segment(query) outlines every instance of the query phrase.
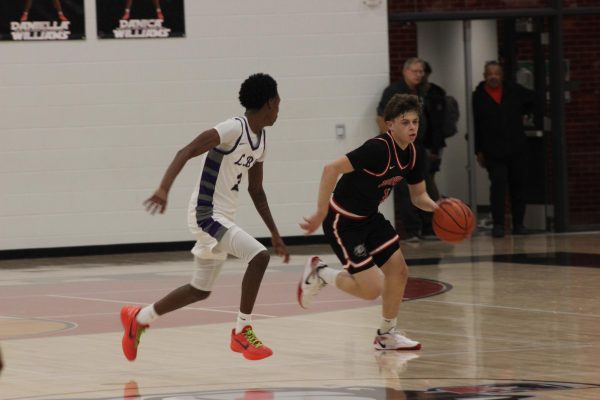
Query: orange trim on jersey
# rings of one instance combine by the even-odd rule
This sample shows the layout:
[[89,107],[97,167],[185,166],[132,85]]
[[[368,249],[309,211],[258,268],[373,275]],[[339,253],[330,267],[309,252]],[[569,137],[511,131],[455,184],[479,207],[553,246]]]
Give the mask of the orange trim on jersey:
[[340,215],[341,214],[337,214],[332,225],[334,235],[336,239],[336,241],[342,250],[344,257],[347,261],[346,265],[348,265],[349,261],[348,253],[342,243],[341,238],[338,233],[338,229],[337,227],[339,223]]
[[373,176],[379,177],[385,175],[389,168],[391,163],[391,151],[389,147],[390,147],[388,141],[382,138],[374,138],[377,140],[381,140],[387,145],[388,151],[388,161],[387,165],[383,170],[381,173],[377,173],[370,171],[366,169],[363,169],[363,171]]
[[346,248],[344,245],[338,232],[338,226],[341,214],[338,213],[335,217],[334,221],[332,225],[333,231],[336,241],[340,247],[346,260],[346,262],[343,267],[343,268],[347,269],[351,266],[357,268],[363,267],[369,264],[373,263],[373,259],[371,256],[366,259],[360,263],[356,264],[351,261]]
[[361,220],[368,218],[367,216],[363,216],[352,213],[346,210],[340,206],[334,201],[333,197],[331,197],[330,202],[330,206],[337,212],[345,217],[352,219]]
[[397,234],[395,237],[389,240],[368,254],[373,255],[374,255],[384,250],[395,242],[398,241],[399,241],[399,237]]
[[[409,167],[410,169],[414,168],[414,167],[416,160],[416,154],[417,156],[416,150],[414,146],[414,143],[410,143],[409,145],[412,152],[412,159],[410,163],[404,166],[401,163],[398,155],[397,150],[395,145],[393,146],[396,159],[400,169],[403,170]],[[393,141],[394,140],[390,132],[388,131],[387,133]]]
[[365,266],[373,263],[373,258],[371,257],[369,257],[362,262],[358,264],[356,264],[349,260],[348,261],[349,264],[356,268],[364,267]]

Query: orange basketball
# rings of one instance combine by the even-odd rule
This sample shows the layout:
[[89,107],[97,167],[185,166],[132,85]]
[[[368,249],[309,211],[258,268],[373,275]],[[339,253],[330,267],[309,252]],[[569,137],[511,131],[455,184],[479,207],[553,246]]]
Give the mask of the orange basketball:
[[475,218],[470,208],[460,200],[453,198],[444,198],[438,202],[438,208],[434,211],[432,224],[434,232],[441,240],[452,243],[457,243],[461,242],[471,235],[475,227]]

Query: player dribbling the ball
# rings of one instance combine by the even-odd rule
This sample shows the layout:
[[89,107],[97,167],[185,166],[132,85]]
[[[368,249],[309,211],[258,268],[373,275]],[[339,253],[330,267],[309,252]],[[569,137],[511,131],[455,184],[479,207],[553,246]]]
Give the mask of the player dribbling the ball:
[[308,234],[312,233],[322,224],[325,236],[345,269],[339,270],[326,266],[318,256],[310,257],[306,263],[303,275],[298,287],[298,301],[303,308],[309,307],[317,294],[325,285],[330,284],[347,293],[366,300],[383,299],[381,323],[374,339],[374,348],[380,350],[419,350],[422,344],[406,337],[396,330],[397,318],[408,278],[408,268],[399,245],[399,236],[390,222],[379,212],[378,207],[402,179],[407,179],[411,201],[419,209],[433,212],[438,206],[427,194],[424,178],[424,160],[418,158],[415,144],[422,108],[417,95],[396,94],[389,101],[384,111],[384,118],[389,131],[367,141],[359,147],[325,166],[321,177],[316,212],[304,219],[300,226]]

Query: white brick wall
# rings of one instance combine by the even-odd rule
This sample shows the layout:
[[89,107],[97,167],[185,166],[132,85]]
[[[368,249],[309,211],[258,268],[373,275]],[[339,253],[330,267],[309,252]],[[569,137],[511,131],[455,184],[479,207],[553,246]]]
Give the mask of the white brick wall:
[[[95,30],[95,1],[85,0],[87,40],[49,43],[0,43],[0,250],[89,245],[192,240],[186,228],[185,209],[198,172],[196,160],[192,160],[176,180],[166,215],[150,217],[140,204],[153,192],[175,152],[204,130],[222,120],[244,112],[236,99],[240,83],[252,72],[267,72],[278,80],[282,101],[279,121],[268,132],[270,151],[265,167],[265,186],[275,218],[283,236],[302,235],[297,223],[313,209],[322,166],[376,133],[374,109],[389,76],[386,3],[370,9],[359,0],[261,0],[185,1],[187,38],[159,40],[97,40]],[[262,238],[270,236],[245,194],[237,221],[252,234]],[[345,123],[347,136],[342,140],[335,138],[334,125]]]

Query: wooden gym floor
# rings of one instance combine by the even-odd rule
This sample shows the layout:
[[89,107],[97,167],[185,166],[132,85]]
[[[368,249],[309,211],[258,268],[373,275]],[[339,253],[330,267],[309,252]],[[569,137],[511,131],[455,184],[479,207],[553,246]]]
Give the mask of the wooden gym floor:
[[120,307],[125,304],[148,304],[189,280],[192,264],[189,252],[0,261],[0,343],[6,367],[0,376],[0,400],[35,399],[215,399],[259,400],[282,399],[422,399],[600,399],[600,232],[562,235],[544,234],[496,239],[484,234],[456,246],[435,242],[402,245],[405,256],[409,261],[411,280],[399,318],[399,327],[424,345],[420,352],[376,352],[371,345],[380,317],[379,301],[360,301],[327,286],[311,310],[303,310],[296,304],[296,286],[307,254],[319,254],[334,267],[339,265],[327,246],[290,247],[293,257],[288,266],[273,256],[255,308],[254,326],[259,337],[275,351],[271,358],[252,362],[229,350],[229,335],[238,310],[239,288],[244,268],[236,259],[228,261],[210,299],[167,315],[155,322],[142,338],[137,361],[127,362],[121,352]]

